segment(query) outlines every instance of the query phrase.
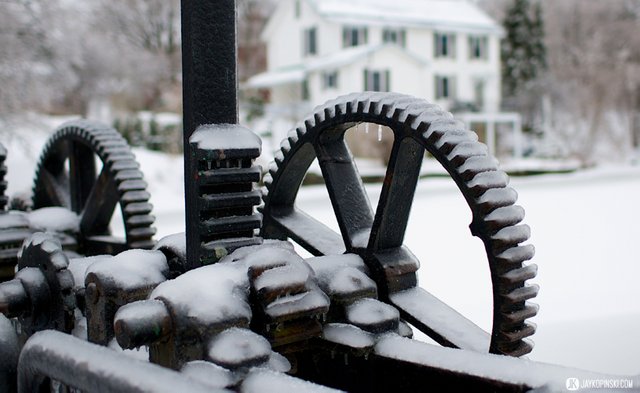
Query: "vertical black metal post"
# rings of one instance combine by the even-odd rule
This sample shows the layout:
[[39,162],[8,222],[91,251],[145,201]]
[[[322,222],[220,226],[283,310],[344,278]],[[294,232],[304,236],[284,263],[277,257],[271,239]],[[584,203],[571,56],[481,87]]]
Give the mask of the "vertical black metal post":
[[189,268],[198,267],[200,242],[198,234],[198,196],[196,180],[197,170],[189,142],[190,137],[199,126],[207,124],[238,124],[237,76],[236,0],[182,0],[182,34],[184,141],[185,199],[187,255]]

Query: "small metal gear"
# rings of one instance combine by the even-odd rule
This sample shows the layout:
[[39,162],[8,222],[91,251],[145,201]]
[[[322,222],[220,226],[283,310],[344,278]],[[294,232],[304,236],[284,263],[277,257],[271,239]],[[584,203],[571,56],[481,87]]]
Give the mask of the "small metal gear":
[[[476,134],[468,130],[450,114],[423,100],[401,94],[385,93],[358,93],[337,98],[315,109],[282,143],[265,179],[262,235],[266,238],[290,238],[315,255],[339,254],[345,252],[358,254],[366,261],[378,286],[380,298],[401,309],[402,317],[443,345],[473,349],[478,345],[466,346],[464,335],[457,334],[458,330],[479,330],[475,336],[490,339],[489,352],[520,356],[530,352],[533,345],[527,338],[535,332],[535,325],[526,321],[537,314],[537,306],[527,301],[537,295],[538,286],[525,283],[536,276],[537,266],[524,264],[534,256],[533,245],[522,245],[530,236],[529,226],[520,224],[524,217],[524,210],[516,204],[517,194],[508,184],[508,176],[498,168],[496,160],[488,154],[486,146],[478,142]],[[493,332],[489,335],[432,295],[417,287],[416,271],[420,263],[402,243],[425,150],[431,153],[448,172],[465,198],[473,215],[470,231],[484,242],[491,273],[493,288]],[[363,122],[389,127],[394,133],[395,139],[378,207],[374,214],[344,137],[345,131]],[[297,193],[309,167],[317,157],[341,231],[338,235],[294,206]],[[436,307],[460,324],[448,330],[431,325],[412,312],[421,307],[426,310],[420,314],[429,316],[428,307]]]
[[[43,207],[58,206],[66,207],[80,216],[80,252],[89,255],[109,253],[114,254],[130,248],[152,248],[154,244],[152,238],[155,233],[152,206],[149,202],[150,195],[146,190],[147,185],[131,150],[127,143],[117,131],[109,127],[82,120],[65,123],[53,134],[45,146],[38,163],[33,189],[33,208],[38,209]],[[111,236],[109,225],[118,202],[120,204],[125,230],[125,239],[121,240]],[[100,161],[102,166],[101,172],[97,172],[96,156]]]
[[50,234],[40,233],[35,233],[21,248],[18,258],[18,272],[13,280],[0,284],[0,309],[8,318],[18,318],[22,331],[27,337],[41,330],[52,329],[70,333],[74,326],[75,296],[73,292],[74,282],[72,274],[68,269],[69,261],[58,240]]

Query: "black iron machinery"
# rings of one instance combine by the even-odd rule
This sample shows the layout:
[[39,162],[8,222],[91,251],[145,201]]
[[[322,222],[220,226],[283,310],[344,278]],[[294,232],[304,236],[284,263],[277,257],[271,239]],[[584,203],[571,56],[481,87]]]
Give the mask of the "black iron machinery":
[[[538,286],[528,282],[536,276],[533,245],[527,244],[530,232],[507,177],[474,134],[446,112],[421,99],[393,93],[358,93],[338,98],[320,106],[287,135],[264,177],[255,160],[261,153],[260,139],[237,122],[235,1],[183,1],[183,37],[186,231],[154,241],[152,208],[141,170],[125,141],[111,128],[84,121],[66,123],[47,142],[37,168],[31,211],[6,211],[5,150],[0,147],[0,236],[3,279],[0,294],[0,390],[9,392],[72,391],[100,392],[265,391],[327,392],[332,391],[371,392],[462,391],[487,392],[564,391],[567,369],[519,358],[531,352],[537,306],[529,302],[538,294]],[[493,329],[487,332],[417,285],[418,260],[403,243],[422,162],[427,152],[438,160],[456,184],[472,212],[471,233],[483,241],[491,275],[493,303]],[[362,122],[388,127],[395,138],[378,205],[371,206],[344,134]],[[317,158],[340,230],[338,234],[296,207],[297,195],[310,164]],[[31,214],[44,211],[44,217],[66,217],[75,226],[45,225]],[[119,204],[125,233],[118,239],[108,225]],[[571,370],[571,378],[606,378],[586,371]],[[416,329],[442,346],[412,340]],[[293,242],[314,255],[310,259],[299,256]]]

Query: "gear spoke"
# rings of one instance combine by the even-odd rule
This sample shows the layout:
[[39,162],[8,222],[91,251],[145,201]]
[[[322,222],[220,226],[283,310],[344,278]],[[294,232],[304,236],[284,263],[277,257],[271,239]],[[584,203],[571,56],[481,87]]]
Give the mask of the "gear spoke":
[[341,236],[312,217],[294,207],[292,208],[273,208],[271,215],[273,221],[278,227],[282,234],[290,238],[315,256],[344,254],[345,248]]
[[356,248],[365,249],[373,221],[373,215],[370,202],[357,168],[352,159],[352,155],[343,137],[343,132],[340,138],[329,140],[322,140],[315,147],[318,160],[342,235],[347,249],[352,250]]
[[95,183],[96,173],[94,154],[91,149],[75,141],[68,140],[69,164],[69,170],[71,206],[73,211],[77,213],[82,211]]
[[50,204],[54,206],[60,206],[68,208],[70,207],[71,203],[67,185],[68,181],[65,173],[64,172],[57,177],[47,170],[45,169],[41,171],[41,186],[44,190],[44,193],[49,200]]
[[82,233],[89,235],[103,235],[109,233],[109,226],[113,213],[118,202],[118,192],[108,169],[104,167],[101,172],[90,193],[87,199],[82,212],[80,227]]
[[402,139],[396,138],[393,147],[378,205],[368,247],[371,252],[398,247],[402,245],[417,184],[425,150],[423,146],[412,138],[408,137]]
[[400,310],[403,318],[441,345],[451,347],[470,350],[478,352],[488,352],[491,339],[491,335],[433,295],[424,289],[418,287],[390,295],[390,302]]

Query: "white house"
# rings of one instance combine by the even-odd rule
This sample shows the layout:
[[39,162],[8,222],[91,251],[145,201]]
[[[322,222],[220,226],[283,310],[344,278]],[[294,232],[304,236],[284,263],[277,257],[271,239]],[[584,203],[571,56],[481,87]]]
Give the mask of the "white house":
[[267,47],[267,71],[249,79],[244,88],[267,90],[269,99],[267,114],[298,120],[309,112],[311,108],[339,95],[360,91],[391,91],[413,95],[438,104],[446,109],[461,112],[474,112],[473,121],[488,124],[486,141],[495,143],[494,129],[487,120],[500,109],[500,39],[503,33],[499,25],[475,5],[465,0],[280,0],[262,35]]

